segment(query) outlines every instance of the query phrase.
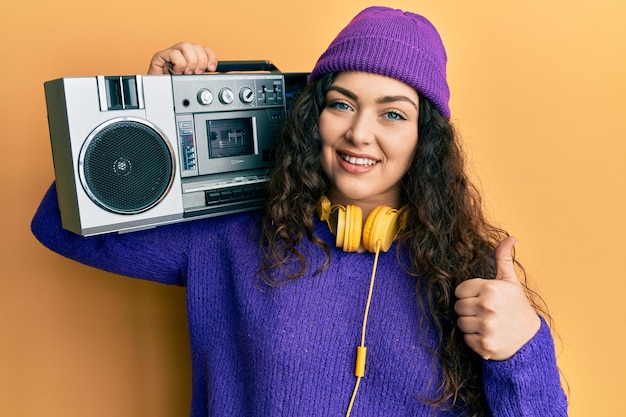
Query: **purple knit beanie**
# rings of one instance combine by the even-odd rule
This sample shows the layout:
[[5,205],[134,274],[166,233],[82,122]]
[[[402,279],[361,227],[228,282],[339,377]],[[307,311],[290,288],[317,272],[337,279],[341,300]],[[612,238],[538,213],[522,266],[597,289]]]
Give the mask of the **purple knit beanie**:
[[311,83],[327,73],[345,71],[362,71],[384,75],[401,81],[413,87],[420,94],[428,98],[444,117],[450,118],[449,100],[450,94],[446,78],[446,69],[447,55],[441,39],[435,27],[424,17],[410,12],[384,7],[375,6],[364,9],[342,30],[318,60],[310,76]]

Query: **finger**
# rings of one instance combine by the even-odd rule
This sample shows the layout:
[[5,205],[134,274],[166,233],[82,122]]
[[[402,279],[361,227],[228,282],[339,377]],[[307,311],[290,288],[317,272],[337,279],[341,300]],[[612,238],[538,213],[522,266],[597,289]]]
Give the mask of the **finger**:
[[207,71],[212,72],[216,71],[218,60],[216,53],[211,49],[205,46],[203,46],[205,55],[206,53],[207,59],[207,65],[206,67]]
[[485,339],[481,335],[473,333],[469,333],[464,335],[464,340],[468,347],[480,355],[483,359],[488,360],[493,357],[493,353],[486,344]]
[[205,46],[199,45],[193,45],[195,57],[195,67],[191,67],[192,65],[190,61],[189,66],[190,66],[189,70],[196,74],[201,74],[207,72],[213,72],[216,70],[218,61],[217,56],[214,51],[209,48]]
[[163,51],[159,51],[154,54],[150,62],[147,74],[154,75],[163,74],[167,74],[169,70],[168,66],[171,61],[167,50]]
[[468,298],[459,300],[455,303],[454,308],[455,313],[459,316],[477,316],[480,311],[477,305],[477,298],[473,297],[474,298]]
[[510,236],[500,242],[495,251],[496,279],[506,280],[513,279],[517,280],[517,275],[515,271],[513,257],[513,249],[517,238]]
[[169,73],[170,69],[175,74],[181,74],[185,73],[188,65],[188,62],[182,51],[178,50],[169,50],[167,56],[166,55],[167,61],[165,70]]
[[187,64],[185,59],[181,51],[176,49],[171,49],[174,47],[161,51],[155,53],[150,63],[148,74],[168,74],[171,66],[172,71],[179,74],[183,72]]
[[479,278],[475,278],[464,281],[455,288],[455,295],[459,300],[462,299],[477,297],[480,295],[482,287],[484,286],[486,280]]
[[218,61],[217,56],[214,51],[207,47],[198,44],[194,44],[187,42],[180,42],[162,51],[156,52],[152,58],[149,68],[148,74],[168,74],[170,71],[176,74],[200,74],[208,71],[212,72],[216,70]]
[[184,42],[178,45],[181,52],[186,62],[183,71],[186,74],[201,74],[210,71],[214,71],[217,66],[217,55],[209,48],[202,45]]
[[462,316],[457,319],[457,327],[465,334],[473,334],[482,335],[485,331],[483,327],[483,320],[475,316]]
[[179,70],[182,74],[194,74],[198,65],[198,61],[202,58],[198,56],[198,50],[197,46],[188,42],[182,42],[172,47],[176,50],[180,52],[180,57],[174,53],[172,58],[176,57],[176,61],[171,61],[174,69],[177,74]]
[[195,74],[201,74],[206,72],[208,63],[208,57],[203,46],[201,45],[193,45],[193,47],[195,58],[195,66],[189,68],[189,71]]
[[197,53],[193,44],[186,42],[180,42],[162,51],[156,53],[151,63],[151,68],[154,66],[158,67],[160,73],[168,74],[170,70],[176,74],[190,74],[194,72],[198,60]]

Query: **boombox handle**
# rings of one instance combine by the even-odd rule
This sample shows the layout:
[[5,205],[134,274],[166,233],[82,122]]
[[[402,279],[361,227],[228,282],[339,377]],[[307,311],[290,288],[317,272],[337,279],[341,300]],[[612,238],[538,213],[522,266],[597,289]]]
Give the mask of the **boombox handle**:
[[263,60],[250,60],[248,61],[219,61],[215,72],[251,71],[266,71],[274,73],[281,72],[271,61]]

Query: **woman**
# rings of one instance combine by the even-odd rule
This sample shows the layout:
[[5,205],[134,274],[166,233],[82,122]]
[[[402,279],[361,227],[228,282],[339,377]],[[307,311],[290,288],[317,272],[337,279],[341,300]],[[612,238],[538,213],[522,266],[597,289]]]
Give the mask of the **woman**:
[[[515,240],[484,218],[479,195],[465,174],[463,156],[450,119],[448,86],[445,76],[446,54],[437,30],[423,16],[382,7],[371,7],[358,14],[327,48],[311,73],[311,83],[295,106],[277,146],[268,202],[263,213],[246,213],[161,227],[149,231],[85,238],[61,230],[54,186],[50,189],[33,221],[33,233],[48,247],[75,260],[112,272],[186,287],[193,368],[192,416],[318,416],[352,415],[359,416],[567,416],[567,400],[561,387],[550,331],[528,289],[518,279],[512,253]],[[216,55],[206,47],[182,43],[154,54],[149,73],[196,73],[215,69]]]

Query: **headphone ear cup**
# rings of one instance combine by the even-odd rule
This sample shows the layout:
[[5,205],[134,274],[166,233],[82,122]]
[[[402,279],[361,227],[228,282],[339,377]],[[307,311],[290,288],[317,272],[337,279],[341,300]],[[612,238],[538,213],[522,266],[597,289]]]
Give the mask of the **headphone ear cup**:
[[346,252],[352,252],[357,250],[361,244],[361,235],[362,213],[360,207],[353,205],[347,205],[345,213],[345,224],[343,244],[343,250]]
[[323,196],[320,201],[318,207],[318,215],[320,219],[320,220],[325,221],[328,223],[330,219],[331,205],[330,200],[325,196]]
[[345,231],[346,227],[346,210],[342,207],[337,208],[337,220],[336,243],[336,247],[340,247],[343,248],[344,244]]
[[363,247],[370,252],[376,252],[377,243],[380,242],[380,250],[384,252],[388,251],[397,236],[398,230],[398,211],[389,207],[383,206],[378,206],[369,215],[363,228]]

